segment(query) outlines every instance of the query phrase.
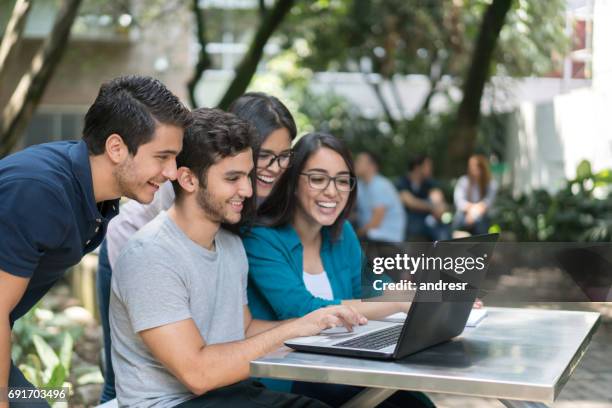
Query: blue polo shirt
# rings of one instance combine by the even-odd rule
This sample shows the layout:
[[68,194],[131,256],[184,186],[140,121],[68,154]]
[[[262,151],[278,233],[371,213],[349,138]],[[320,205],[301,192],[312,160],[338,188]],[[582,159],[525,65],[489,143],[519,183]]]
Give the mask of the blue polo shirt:
[[31,147],[0,160],[0,269],[15,276],[31,278],[22,298],[10,314],[10,324],[30,310],[63,274],[65,270],[77,264],[85,254],[96,248],[103,239],[108,221],[118,213],[118,200],[95,203],[92,177],[87,146],[84,141],[66,141],[43,144]]

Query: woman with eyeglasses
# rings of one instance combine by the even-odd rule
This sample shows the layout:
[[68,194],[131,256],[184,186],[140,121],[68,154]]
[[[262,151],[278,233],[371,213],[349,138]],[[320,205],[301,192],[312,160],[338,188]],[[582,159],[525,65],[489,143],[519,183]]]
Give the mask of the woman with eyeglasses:
[[[257,131],[260,145],[256,162],[256,185],[257,202],[261,203],[269,194],[273,186],[291,162],[291,143],[297,132],[294,120],[286,106],[274,96],[252,91],[241,96],[230,106],[229,112],[251,123]],[[101,322],[103,327],[104,349],[105,382],[101,397],[102,403],[115,398],[114,374],[111,359],[111,345],[108,312],[112,266],[124,245],[131,236],[160,212],[171,207],[174,200],[174,194],[171,183],[167,182],[161,186],[151,204],[143,205],[131,200],[122,206],[120,214],[109,224],[106,238],[101,247],[99,257],[99,264],[96,282]]]
[[259,204],[270,194],[274,185],[282,174],[290,165],[292,156],[291,143],[297,132],[294,120],[287,108],[275,97],[259,92],[245,93],[230,106],[229,111],[242,119],[249,121],[257,130],[261,138],[261,145],[257,156],[256,171],[256,192]]
[[[319,308],[331,305],[343,304],[353,307],[370,319],[380,318],[399,311],[407,311],[406,303],[376,302],[361,302],[361,278],[362,254],[358,238],[347,219],[356,199],[356,180],[352,158],[346,146],[340,139],[326,133],[312,133],[302,137],[294,146],[292,166],[284,173],[271,193],[259,208],[256,226],[246,233],[243,240],[249,261],[248,302],[254,319],[281,320],[299,317]],[[362,389],[357,387],[296,382],[264,381],[272,388],[312,396],[333,406],[341,405]],[[423,394],[399,392],[386,401],[403,406],[434,406]]]

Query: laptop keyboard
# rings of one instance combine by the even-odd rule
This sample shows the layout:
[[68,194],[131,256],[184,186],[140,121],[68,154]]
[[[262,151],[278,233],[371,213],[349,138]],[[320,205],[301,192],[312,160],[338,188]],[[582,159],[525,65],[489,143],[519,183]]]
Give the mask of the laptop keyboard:
[[397,325],[378,331],[361,336],[335,344],[334,346],[349,348],[364,349],[379,350],[391,345],[396,344],[399,338],[403,325]]

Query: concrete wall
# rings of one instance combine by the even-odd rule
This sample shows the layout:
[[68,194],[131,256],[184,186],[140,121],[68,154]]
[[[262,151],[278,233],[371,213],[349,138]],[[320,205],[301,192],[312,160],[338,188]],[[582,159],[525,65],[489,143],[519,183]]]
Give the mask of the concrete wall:
[[505,182],[513,185],[515,191],[524,191],[534,188],[544,188],[554,192],[563,186],[563,180],[574,177],[576,168],[579,162],[584,159],[590,160],[595,171],[612,167],[612,107],[604,94],[591,89],[582,89],[558,96],[551,101],[543,103],[523,103],[519,108],[508,142],[507,160],[511,171],[505,175]]
[[[182,99],[186,100],[187,93],[185,84],[191,74],[194,56],[190,19],[191,15],[186,8],[177,11],[135,31],[127,38],[108,39],[104,38],[97,40],[76,35],[70,40],[63,58],[56,71],[41,101],[41,110],[51,107],[66,106],[73,110],[89,106],[93,101],[102,82],[117,76],[127,74],[142,74],[157,77]],[[0,88],[0,106],[4,106],[22,74],[29,66],[32,56],[42,43],[42,39],[33,34],[27,38],[19,49],[15,62],[11,64],[8,79]],[[164,59],[168,62],[166,70],[155,70],[155,62],[159,59]]]
[[596,0],[594,10],[593,65],[593,77],[592,86],[555,96],[547,101],[528,102],[520,104],[508,142],[507,159],[511,170],[506,174],[505,181],[512,184],[515,191],[523,191],[533,188],[545,188],[553,192],[561,187],[565,178],[571,178],[575,176],[576,167],[581,160],[586,159],[590,160],[595,171],[612,167],[612,43],[612,0]]

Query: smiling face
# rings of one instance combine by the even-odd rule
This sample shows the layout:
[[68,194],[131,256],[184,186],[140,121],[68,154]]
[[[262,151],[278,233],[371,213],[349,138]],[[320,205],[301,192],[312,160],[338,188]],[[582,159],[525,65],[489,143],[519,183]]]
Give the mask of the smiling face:
[[[331,226],[335,222],[346,206],[351,192],[339,191],[332,180],[323,191],[312,187],[308,177],[304,175],[300,175],[297,192],[298,197],[298,205],[295,216],[300,218],[310,224],[316,224],[320,226]],[[312,181],[318,182],[315,176],[320,175],[326,175],[332,177],[343,176],[350,177],[349,168],[340,154],[326,147],[322,147],[315,152],[305,163],[302,173],[314,175],[315,179]]]
[[245,199],[252,196],[253,192],[250,175],[254,167],[252,149],[249,148],[233,156],[226,157],[209,167],[205,176],[207,184],[199,186],[196,197],[196,201],[205,214],[207,218],[216,223],[236,224],[240,221]]
[[[130,198],[142,203],[150,203],[153,199],[155,193],[165,181],[176,179],[177,170],[176,163],[176,157],[182,148],[183,134],[183,129],[172,125],[158,124],[151,140],[144,144],[140,145],[135,155],[125,154],[125,160],[118,164],[113,171],[114,176],[122,196]],[[126,153],[128,146],[124,146]]]
[[267,165],[273,157],[272,154],[278,156],[282,154],[289,154],[291,146],[291,140],[289,132],[286,128],[280,128],[272,132],[264,141],[261,146],[259,154],[260,159],[258,161],[256,174],[257,194],[259,198],[266,198],[271,191],[275,183],[285,170],[279,166],[278,159],[268,167]]

